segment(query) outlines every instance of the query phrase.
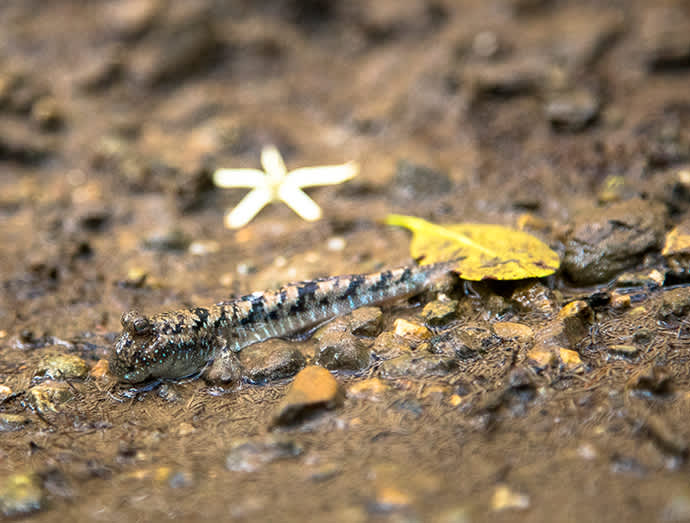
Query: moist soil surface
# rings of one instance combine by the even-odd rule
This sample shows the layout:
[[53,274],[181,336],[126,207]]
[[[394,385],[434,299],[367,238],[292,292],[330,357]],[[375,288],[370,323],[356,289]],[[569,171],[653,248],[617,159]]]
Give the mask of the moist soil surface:
[[[690,11],[686,2],[579,2],[538,0],[333,2],[316,0],[167,2],[163,0],[83,1],[4,0],[0,8],[0,505],[3,515],[31,520],[177,521],[684,521],[690,519],[688,444],[690,440],[690,302],[687,255],[661,255],[669,233],[690,229]],[[116,382],[104,365],[119,330],[122,312],[135,308],[147,314],[212,303],[294,281],[411,265],[408,232],[382,224],[387,213],[415,215],[439,223],[480,222],[523,228],[546,242],[561,255],[562,270],[540,281],[464,283],[459,277],[442,288],[340,321],[328,334],[249,346],[239,357],[237,374],[219,383],[203,378],[133,386]],[[350,182],[307,190],[324,212],[319,222],[305,222],[283,204],[271,204],[241,230],[225,229],[222,218],[248,191],[213,187],[212,172],[219,167],[258,167],[261,148],[274,143],[290,168],[358,161],[361,173]],[[338,387],[317,371],[311,404],[289,406],[289,416],[276,415],[299,368],[317,363],[330,369]]]

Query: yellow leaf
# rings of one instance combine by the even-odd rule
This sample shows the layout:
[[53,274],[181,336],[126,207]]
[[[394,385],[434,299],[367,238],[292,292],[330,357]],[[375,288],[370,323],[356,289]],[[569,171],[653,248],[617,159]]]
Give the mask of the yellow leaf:
[[384,222],[390,225],[406,227],[412,231],[411,255],[416,258],[423,257],[422,265],[458,259],[453,268],[463,279],[477,281],[484,279],[512,280],[547,276],[554,273],[559,267],[559,255],[538,239],[524,232],[497,225],[481,224],[465,224],[437,225],[416,217],[397,215],[389,215]]

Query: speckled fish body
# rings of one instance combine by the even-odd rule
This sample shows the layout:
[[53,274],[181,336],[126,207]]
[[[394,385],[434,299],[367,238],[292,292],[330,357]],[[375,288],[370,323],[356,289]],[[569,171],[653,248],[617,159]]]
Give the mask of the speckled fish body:
[[147,317],[137,311],[129,311],[122,316],[123,332],[114,345],[110,359],[110,372],[125,382],[139,382],[151,378],[180,378],[196,373],[225,350],[239,351],[252,344],[272,338],[286,336],[361,307],[416,294],[448,273],[450,265],[444,263],[423,266],[405,267],[371,274],[339,276],[289,284],[275,291],[258,292],[205,308],[200,307],[163,313]]

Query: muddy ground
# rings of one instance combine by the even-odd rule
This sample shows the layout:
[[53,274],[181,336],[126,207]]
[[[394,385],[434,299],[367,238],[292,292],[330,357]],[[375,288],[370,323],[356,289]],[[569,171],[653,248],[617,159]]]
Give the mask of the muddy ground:
[[[687,256],[661,256],[669,231],[690,229],[690,8],[686,2],[578,2],[538,0],[333,2],[317,0],[167,2],[163,0],[79,1],[4,0],[0,6],[0,503],[3,515],[35,521],[77,520],[400,521],[690,521],[688,445],[690,438],[690,300]],[[135,307],[148,313],[213,302],[293,281],[338,274],[368,272],[411,263],[408,233],[380,223],[390,211],[442,222],[481,222],[523,227],[560,252],[564,270],[540,282],[462,284],[367,313],[367,329],[352,333],[350,318],[330,349],[319,339],[276,341],[251,347],[241,354],[242,379],[220,384],[200,379],[133,390],[103,372],[124,311]],[[308,190],[325,212],[320,222],[306,223],[284,205],[271,205],[238,232],[223,228],[223,216],[247,191],[214,189],[210,174],[218,167],[258,167],[260,148],[272,143],[282,151],[289,167],[358,161],[362,172],[347,184]],[[297,370],[314,362],[330,368],[346,398],[288,426],[271,424]]]

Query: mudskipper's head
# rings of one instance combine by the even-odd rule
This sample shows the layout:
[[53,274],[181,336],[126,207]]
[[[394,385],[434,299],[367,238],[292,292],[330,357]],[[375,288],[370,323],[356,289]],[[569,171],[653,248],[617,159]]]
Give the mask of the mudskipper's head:
[[124,330],[113,347],[109,364],[110,372],[123,381],[134,383],[143,381],[149,378],[181,378],[189,376],[201,370],[216,353],[225,346],[225,341],[200,327],[198,317],[179,311],[147,317],[135,310],[123,314],[121,321]]
[[157,342],[157,335],[154,326],[148,318],[135,310],[124,313],[121,319],[123,331],[114,345],[110,356],[109,367],[110,372],[121,380],[134,383],[143,381],[152,375],[149,355],[151,351],[151,346]]

